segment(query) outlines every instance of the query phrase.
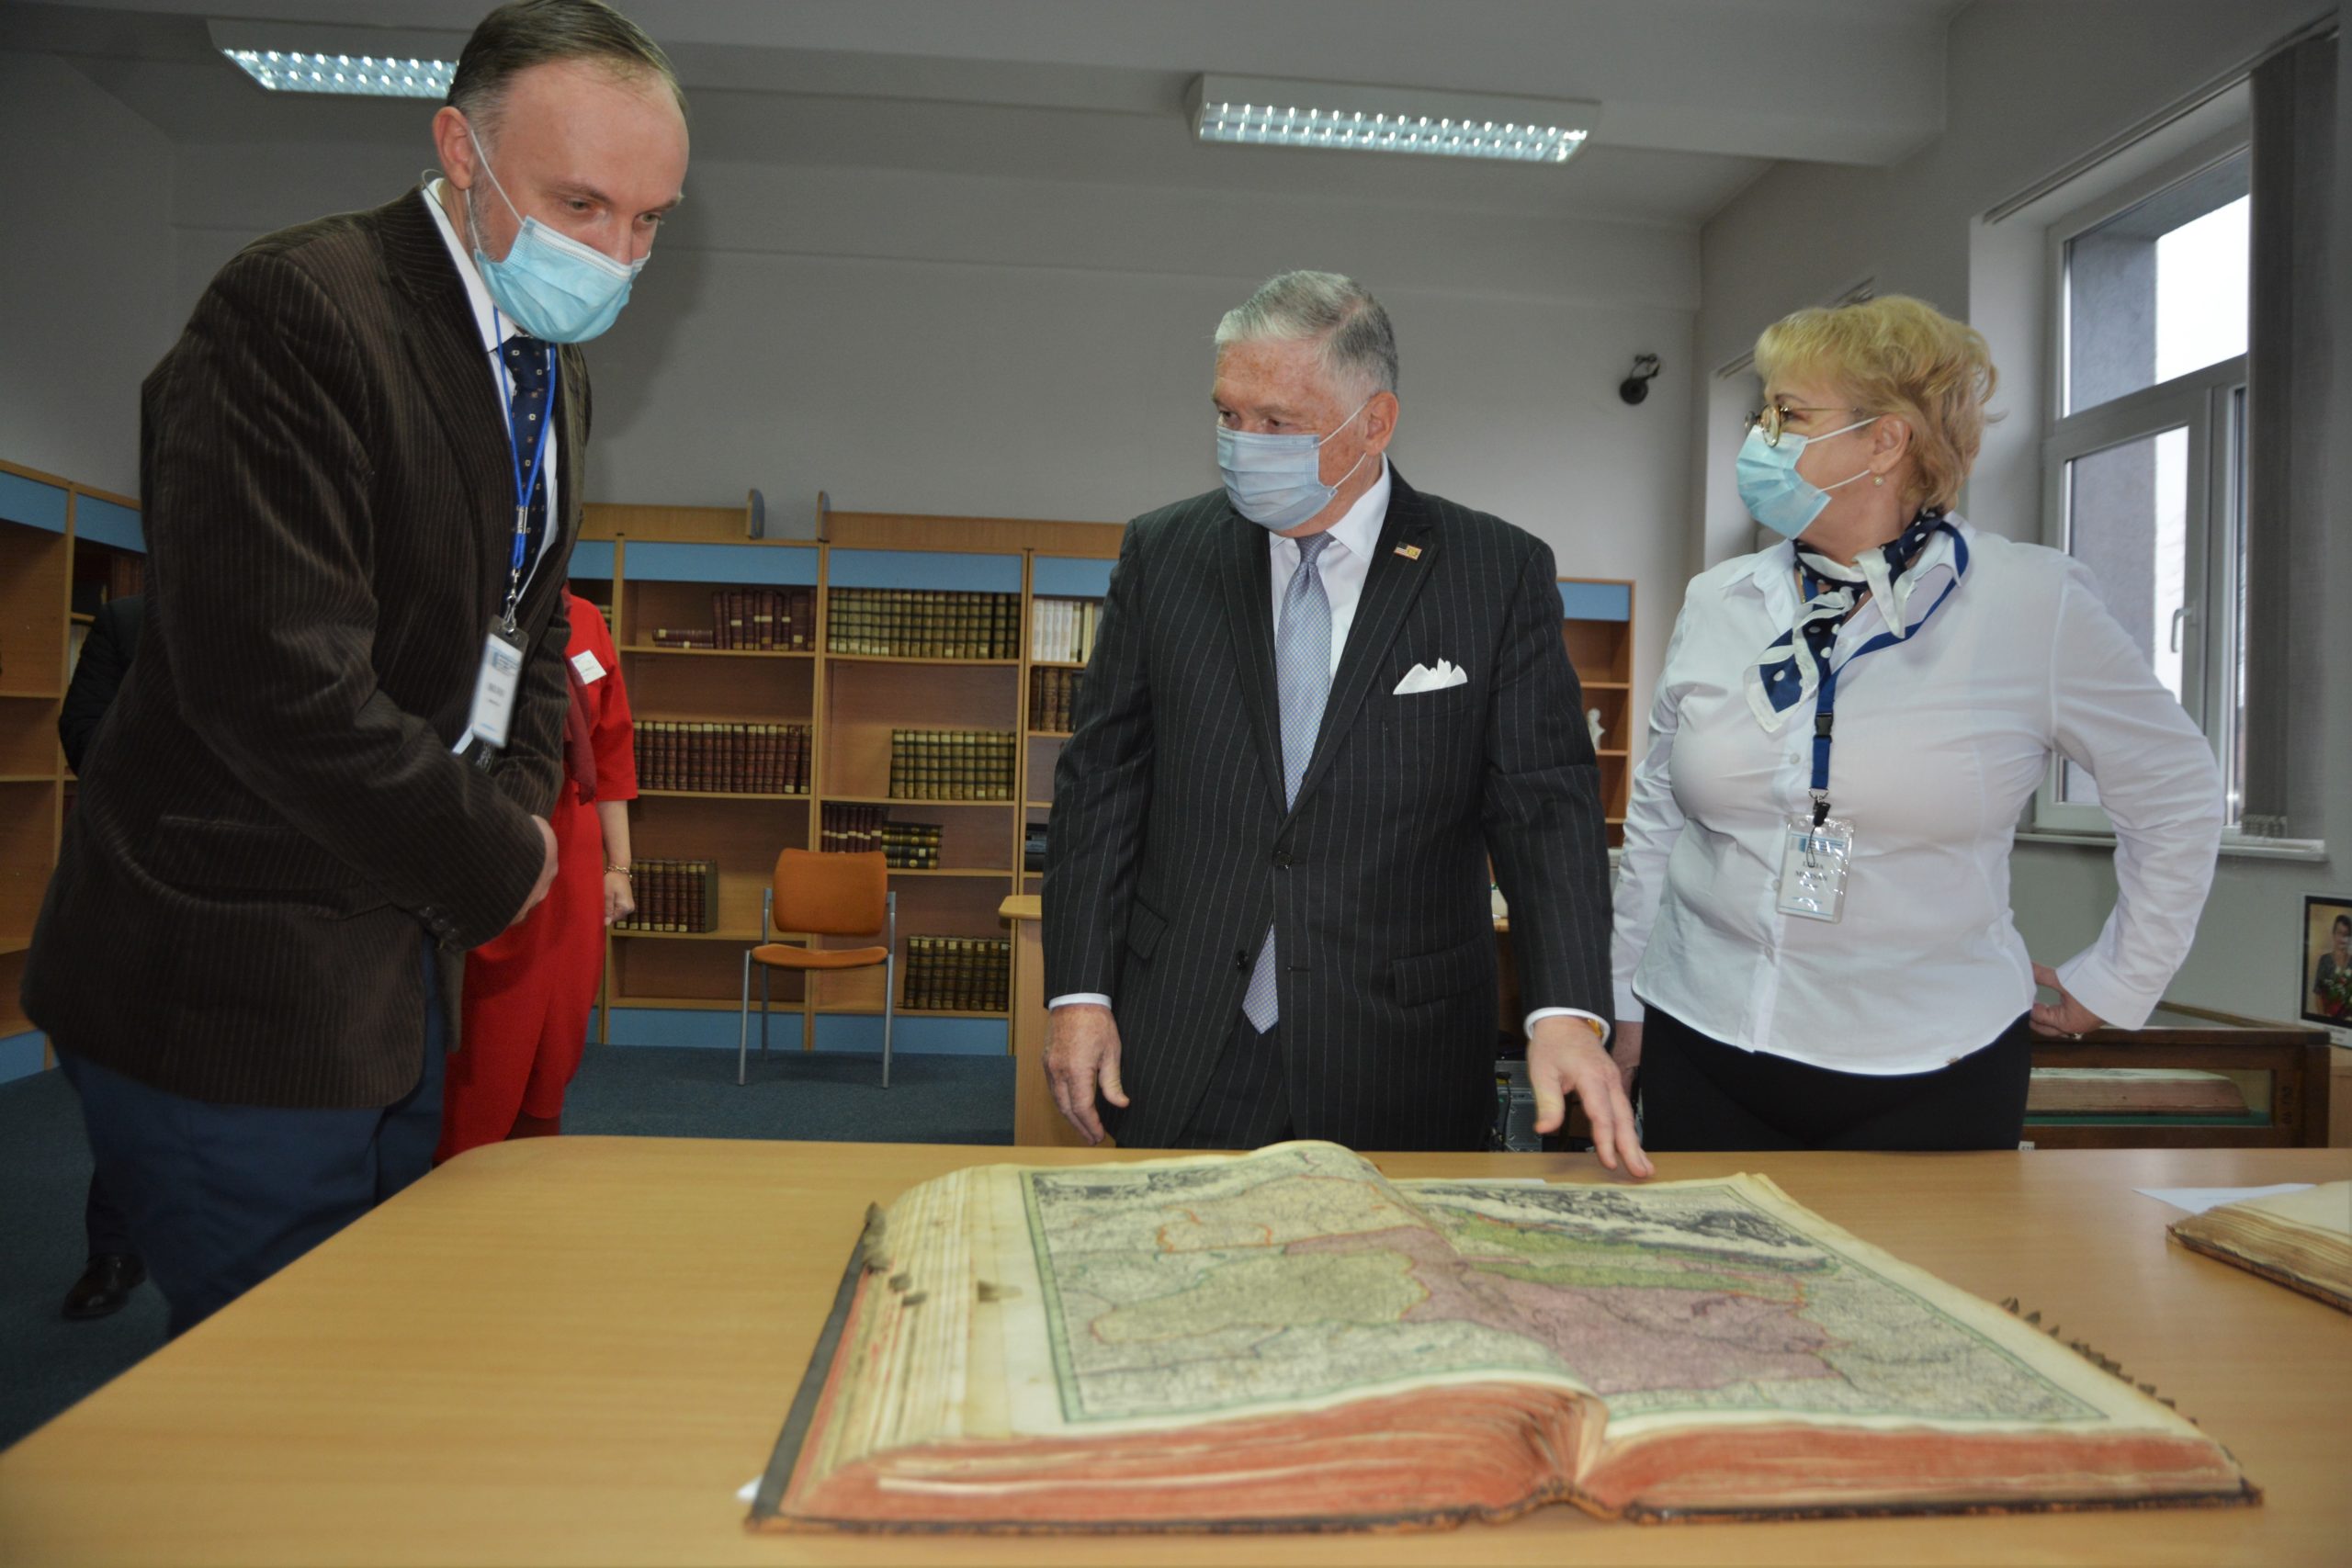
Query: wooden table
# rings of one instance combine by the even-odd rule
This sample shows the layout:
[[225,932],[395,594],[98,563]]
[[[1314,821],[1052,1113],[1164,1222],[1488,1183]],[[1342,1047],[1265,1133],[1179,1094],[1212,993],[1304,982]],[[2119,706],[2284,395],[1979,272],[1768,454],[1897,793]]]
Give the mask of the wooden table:
[[[2352,1545],[2352,1317],[2165,1242],[2172,1210],[2130,1190],[2134,1185],[2221,1185],[2352,1178],[2352,1154],[2317,1149],[2085,1151],[1922,1156],[1660,1156],[1666,1178],[1761,1169],[1828,1218],[1986,1298],[2017,1295],[2151,1382],[2228,1446],[2268,1495],[2260,1508],[1756,1525],[1612,1526],[1560,1507],[1505,1527],[1385,1537],[947,1539],[748,1536],[735,1490],[763,1470],[866,1206],[933,1174],[1007,1153],[975,1147],[568,1137],[496,1145],[462,1156],[0,1456],[0,1562],[604,1563],[1705,1562],[2342,1562]],[[1550,1156],[1396,1156],[1379,1160],[1393,1174],[1599,1175],[1589,1159]],[[1030,1164],[1082,1163],[1079,1151],[1028,1150]]]

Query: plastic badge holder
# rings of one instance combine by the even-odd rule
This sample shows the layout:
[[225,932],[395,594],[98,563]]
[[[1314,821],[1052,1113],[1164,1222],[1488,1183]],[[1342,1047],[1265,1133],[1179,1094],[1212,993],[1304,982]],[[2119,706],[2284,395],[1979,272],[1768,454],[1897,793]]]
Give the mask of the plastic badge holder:
[[1776,908],[1781,914],[1835,923],[1841,919],[1853,842],[1852,823],[1833,818],[1815,825],[1809,811],[1788,818]]

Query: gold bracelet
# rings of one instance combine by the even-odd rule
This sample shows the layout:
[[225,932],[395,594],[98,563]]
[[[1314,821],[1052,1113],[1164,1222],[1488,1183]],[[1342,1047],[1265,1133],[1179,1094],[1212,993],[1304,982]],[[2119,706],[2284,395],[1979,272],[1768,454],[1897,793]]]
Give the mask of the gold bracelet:
[[605,869],[607,874],[617,874],[626,876],[632,876],[633,868],[629,866],[607,864]]

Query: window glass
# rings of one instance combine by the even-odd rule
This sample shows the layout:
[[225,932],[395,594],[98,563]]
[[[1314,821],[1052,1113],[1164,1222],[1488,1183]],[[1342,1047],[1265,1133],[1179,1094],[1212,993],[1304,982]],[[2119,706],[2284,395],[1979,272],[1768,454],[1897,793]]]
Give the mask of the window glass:
[[2247,342],[2250,159],[2242,152],[2154,194],[2065,243],[2064,412],[2078,412],[2245,353]]

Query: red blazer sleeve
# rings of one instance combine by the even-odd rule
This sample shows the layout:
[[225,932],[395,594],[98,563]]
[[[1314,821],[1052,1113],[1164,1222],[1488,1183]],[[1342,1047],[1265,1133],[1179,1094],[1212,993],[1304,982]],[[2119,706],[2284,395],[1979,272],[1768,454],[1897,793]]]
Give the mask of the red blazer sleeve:
[[632,716],[617,654],[606,622],[594,604],[574,596],[569,599],[572,615],[571,655],[590,650],[608,673],[591,686],[595,711],[592,732],[599,799],[634,799],[639,791],[634,758]]

